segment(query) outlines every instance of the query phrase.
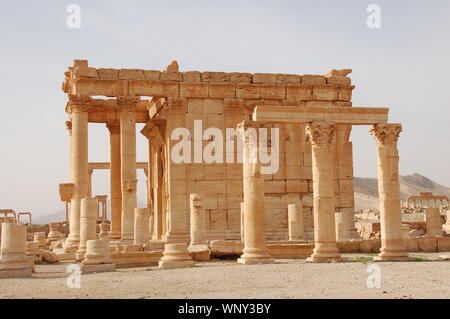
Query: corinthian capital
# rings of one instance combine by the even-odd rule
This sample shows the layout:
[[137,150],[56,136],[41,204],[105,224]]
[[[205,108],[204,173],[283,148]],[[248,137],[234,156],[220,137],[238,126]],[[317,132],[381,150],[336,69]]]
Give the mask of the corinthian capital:
[[106,123],[106,125],[111,135],[112,134],[119,134],[120,132],[120,121],[116,120],[114,121],[110,121]]
[[68,101],[66,110],[69,114],[70,113],[74,111],[84,112],[88,111],[91,101],[92,100],[90,96],[85,96],[69,94],[68,97],[69,101]]
[[370,128],[369,131],[374,137],[379,145],[385,146],[386,145],[393,145],[397,143],[399,136],[402,131],[402,127],[401,124],[377,124]]
[[336,129],[336,125],[334,123],[320,122],[313,122],[308,124],[305,129],[307,138],[308,138],[312,145],[326,145],[331,144],[335,136]]

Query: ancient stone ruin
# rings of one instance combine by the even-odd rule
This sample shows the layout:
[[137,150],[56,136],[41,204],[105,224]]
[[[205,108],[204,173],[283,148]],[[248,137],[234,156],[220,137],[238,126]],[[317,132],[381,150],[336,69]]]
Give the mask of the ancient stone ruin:
[[[60,198],[65,204],[65,224],[50,224],[49,234],[35,233],[34,244],[27,245],[25,235],[11,230],[17,221],[4,219],[7,232],[2,235],[2,253],[0,271],[14,269],[14,274],[30,275],[29,259],[35,261],[42,257],[50,262],[68,260],[81,262],[83,272],[112,271],[119,267],[157,265],[163,269],[195,266],[195,262],[223,256],[235,256],[240,264],[272,263],[276,258],[306,258],[311,262],[343,261],[342,252],[377,252],[376,260],[408,260],[408,251],[429,249],[434,241],[436,250],[450,250],[450,242],[443,232],[438,208],[429,206],[426,216],[427,236],[405,236],[410,230],[402,221],[402,205],[400,198],[398,140],[403,126],[388,121],[388,108],[354,107],[351,101],[353,86],[348,75],[352,70],[333,70],[324,75],[313,75],[180,71],[175,61],[163,70],[109,69],[91,67],[86,60],[75,60],[66,72],[62,88],[68,97],[66,108],[70,150],[68,182],[59,185]],[[353,125],[367,125],[377,150],[379,199],[378,231],[358,228],[355,223],[352,144],[350,135]],[[88,162],[89,124],[104,124],[110,135],[110,161],[105,163]],[[106,168],[110,175],[110,195],[92,195],[93,171]],[[136,161],[136,123],[145,124],[140,133],[147,137],[148,161],[141,163]],[[146,175],[147,207],[137,208],[137,169],[143,169]],[[408,207],[417,201],[414,196],[408,199]],[[10,241],[19,242],[12,249]],[[68,231],[61,230],[68,223]]]

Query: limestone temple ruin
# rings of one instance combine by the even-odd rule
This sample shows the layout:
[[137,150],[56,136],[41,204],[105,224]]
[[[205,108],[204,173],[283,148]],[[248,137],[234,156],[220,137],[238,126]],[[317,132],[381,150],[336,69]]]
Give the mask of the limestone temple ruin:
[[[87,60],[75,60],[66,72],[62,88],[69,98],[65,110],[68,116],[66,126],[69,133],[69,180],[59,186],[60,197],[66,206],[66,219],[69,223],[68,237],[64,239],[53,224],[51,239],[36,246],[23,243],[14,248],[15,254],[80,261],[84,272],[114,270],[114,266],[159,263],[161,268],[188,267],[194,265],[194,260],[209,260],[210,256],[237,254],[241,264],[270,263],[275,258],[307,258],[312,262],[340,261],[342,251],[380,252],[376,260],[407,260],[408,256],[402,225],[397,142],[403,126],[388,122],[388,108],[353,107],[351,101],[353,86],[348,75],[352,70],[333,70],[324,75],[313,75],[179,71],[177,62],[173,61],[164,70],[108,69],[90,67]],[[355,225],[352,143],[349,139],[353,125],[367,125],[375,141],[378,159],[378,183],[380,203],[381,241],[361,239]],[[110,160],[106,163],[90,163],[88,157],[89,123],[104,124],[110,135]],[[277,129],[277,135],[269,134],[267,147],[278,156],[278,168],[271,174],[264,173],[262,162],[253,158],[264,147],[255,143],[250,132],[263,132],[259,128]],[[110,174],[110,217],[106,212],[107,195],[92,195],[92,173],[98,169],[108,169]],[[177,162],[171,155],[179,140],[172,135],[176,128],[186,128],[189,149],[184,158],[194,158],[191,162]],[[147,178],[147,205],[143,208],[137,208],[137,169],[143,169]],[[136,162],[136,137],[139,132],[147,137],[148,161],[143,163]],[[2,255],[8,256],[8,246],[14,233],[25,241],[25,232],[8,227],[2,233]],[[197,136],[195,130],[199,122],[204,130],[212,128],[219,130],[220,135],[208,134]],[[214,149],[215,162],[202,161],[201,150]],[[14,263],[28,275],[30,267],[21,256]],[[228,128],[237,129],[241,134],[227,135]],[[441,232],[442,242],[450,249],[450,244]],[[141,131],[136,133],[137,122],[145,125]]]

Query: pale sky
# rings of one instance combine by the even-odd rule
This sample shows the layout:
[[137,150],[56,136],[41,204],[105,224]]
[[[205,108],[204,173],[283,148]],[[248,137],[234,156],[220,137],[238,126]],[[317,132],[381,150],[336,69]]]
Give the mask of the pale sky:
[[[2,1],[0,5],[0,65],[2,72],[0,79],[1,106],[0,111],[0,208],[10,208],[20,211],[32,211],[35,217],[53,213],[63,208],[58,196],[58,183],[68,182],[68,138],[64,123],[67,117],[64,111],[67,98],[60,88],[64,72],[74,59],[88,59],[91,67],[162,69],[172,60],[177,60],[181,71],[263,72],[305,74],[323,74],[333,68],[353,68],[351,78],[356,87],[353,96],[353,106],[390,107],[390,122],[401,122],[404,128],[399,143],[401,175],[419,173],[450,187],[449,142],[450,108],[448,96],[450,81],[450,2],[446,0],[422,1],[370,1],[358,0],[336,1],[137,1]],[[362,126],[353,130],[355,176],[376,177],[376,162],[375,143],[368,132],[368,127]],[[103,124],[89,124],[89,161],[109,161],[109,133]],[[367,6],[373,3],[381,6],[381,29],[370,29],[366,26]],[[70,29],[66,26],[67,6],[73,3],[81,7],[81,29]],[[94,173],[94,194],[109,194],[108,171]],[[138,133],[138,161],[147,161],[146,139]],[[139,172],[139,200],[145,201],[144,175]]]

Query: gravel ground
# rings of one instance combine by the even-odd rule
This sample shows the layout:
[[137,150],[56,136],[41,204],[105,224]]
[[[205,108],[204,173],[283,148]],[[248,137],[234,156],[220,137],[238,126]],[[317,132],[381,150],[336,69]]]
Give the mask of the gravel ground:
[[368,256],[356,255],[345,255],[356,261],[342,263],[320,264],[307,263],[303,260],[277,260],[275,264],[261,265],[239,265],[234,261],[212,261],[208,263],[199,263],[195,268],[165,270],[160,270],[156,267],[148,267],[119,269],[115,272],[81,275],[81,288],[68,288],[66,270],[69,263],[62,263],[54,265],[37,265],[32,278],[24,279],[0,279],[0,298],[56,298],[60,299],[81,298],[258,298],[450,298],[450,261],[425,261],[421,259],[436,259],[438,254],[415,254],[418,260],[409,262],[387,262],[377,263],[381,273],[381,288],[368,288],[366,282],[371,273],[367,271],[372,262],[367,262]]

